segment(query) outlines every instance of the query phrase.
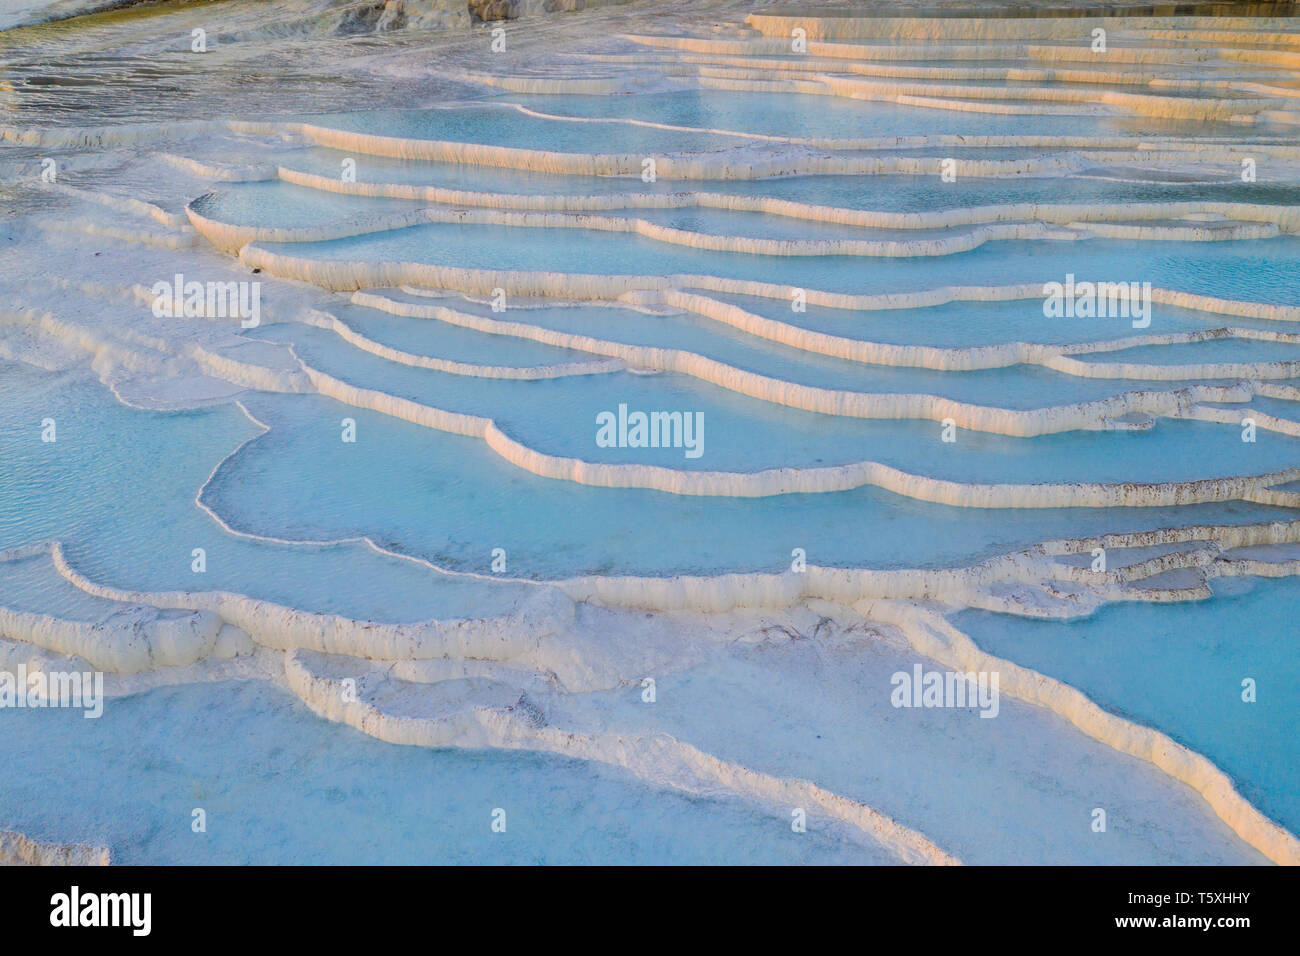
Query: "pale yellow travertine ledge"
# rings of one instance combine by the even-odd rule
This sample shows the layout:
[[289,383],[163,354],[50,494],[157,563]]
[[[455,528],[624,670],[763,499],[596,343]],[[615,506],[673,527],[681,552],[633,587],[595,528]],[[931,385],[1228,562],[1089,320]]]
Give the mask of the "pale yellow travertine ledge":
[[[1300,232],[1300,206],[1205,200],[1106,203],[1013,203],[908,212],[837,207],[772,197],[690,190],[667,193],[630,192],[614,194],[507,194],[398,183],[349,182],[282,166],[276,168],[276,176],[291,184],[339,194],[427,201],[443,205],[529,211],[598,212],[632,209],[676,209],[697,207],[778,216],[821,223],[880,229],[936,229],[1004,222],[1031,221],[1058,224],[1145,220],[1172,220],[1194,216],[1221,216],[1225,219],[1274,225],[1281,231]],[[222,227],[251,228],[221,222],[202,215],[190,204],[186,210],[191,222],[213,231]],[[1240,147],[1226,147],[1209,159],[1235,161],[1247,154]],[[1122,155],[1121,160],[1161,158],[1166,154],[1137,150]]]
[[[803,351],[856,362],[949,371],[999,368],[1021,363],[1038,364],[1081,377],[1181,380],[1200,378],[1290,377],[1294,362],[1200,363],[1194,365],[1164,366],[1152,363],[1091,364],[1067,360],[1065,356],[1107,352],[1142,346],[1184,344],[1226,338],[1236,338],[1294,344],[1300,341],[1294,334],[1231,328],[1195,332],[1155,334],[1059,345],[1018,342],[997,343],[983,346],[945,347],[883,343],[825,333],[760,315],[732,304],[693,292],[673,289],[636,296],[641,301],[654,294],[658,300],[721,323],[745,333]],[[1043,285],[972,288],[964,290],[929,290],[917,294],[911,306],[906,293],[853,310],[921,308],[935,304],[929,292],[965,292],[945,301],[1010,301],[1045,297]],[[1211,313],[1232,314],[1231,309],[1258,306],[1270,308],[1268,304],[1211,300],[1197,303]],[[1189,306],[1184,294],[1154,288],[1150,292],[1152,302]],[[1300,307],[1277,306],[1272,318],[1283,321],[1300,320]],[[366,304],[387,310],[392,308],[371,293],[356,293]],[[1117,294],[1117,301],[1127,302],[1131,296],[1126,288]],[[832,307],[828,302],[815,302],[805,289],[812,304]]]
[[[632,292],[663,292],[677,288],[790,300],[793,286],[705,275],[616,275],[475,269],[414,262],[323,260],[291,255],[251,243],[239,250],[239,261],[282,277],[296,279],[337,291],[413,286],[490,296],[497,287],[512,295],[573,300],[613,300]],[[852,310],[917,308],[957,301],[999,301],[1043,297],[1041,282],[1012,286],[957,286],[884,294],[831,293],[812,289],[804,290],[809,304]],[[1300,307],[1282,304],[1247,302],[1178,291],[1152,288],[1152,301],[1183,308],[1245,317],[1291,321],[1300,321]]]
[[[642,488],[684,495],[743,497],[832,492],[873,485],[903,496],[959,507],[1035,508],[1088,507],[1147,507],[1235,500],[1279,502],[1271,487],[1300,479],[1300,468],[1266,474],[1159,483],[972,484],[913,475],[872,460],[819,468],[784,468],[753,472],[704,472],[636,464],[603,464],[540,453],[505,435],[491,419],[439,409],[373,389],[360,388],[298,361],[298,370],[259,367],[194,345],[186,349],[184,358],[215,378],[264,390],[286,392],[313,391],[344,403],[433,429],[483,440],[492,451],[515,466],[543,477],[605,487]],[[1252,390],[1244,383],[1235,387],[1193,386],[1171,392],[1138,392],[1097,403],[1038,410],[1037,422],[1032,414],[964,405],[931,396],[886,396],[874,415],[904,411],[914,416],[949,411],[991,428],[1042,428],[1099,414],[1121,414],[1142,407],[1189,417],[1206,402],[1248,400]],[[0,317],[30,327],[97,356],[113,355],[115,362],[155,373],[169,360],[139,352],[122,342],[42,313],[27,312]]]
[[[778,239],[713,234],[675,228],[643,219],[563,212],[520,212],[492,209],[430,208],[314,227],[289,228],[237,226],[215,222],[191,210],[191,222],[218,248],[232,253],[251,241],[300,242],[350,237],[434,223],[496,225],[518,228],[566,228],[635,234],[661,242],[700,250],[771,256],[830,256],[913,257],[949,255],[969,251],[991,241],[1053,238],[1074,239],[1076,235],[1038,223],[1006,223],[974,227],[970,232],[925,239]],[[1157,227],[1141,238],[1161,238]],[[1178,230],[1169,230],[1171,238],[1187,239],[1186,235],[1172,235]],[[1191,227],[1214,239],[1204,227]],[[1270,235],[1277,235],[1277,228],[1270,225]],[[1225,234],[1222,238],[1244,238]]]
[[[1026,60],[1097,64],[1099,55],[1091,50],[1090,37],[1077,44],[1038,44],[1009,40],[986,44],[932,43],[882,43],[874,44],[809,40],[806,49],[811,56],[863,61],[923,61],[927,63],[968,60],[1012,62]],[[1105,55],[1104,66],[1184,66],[1192,69],[1221,60],[1281,67],[1300,66],[1300,52],[1202,47],[1191,48],[1110,46]],[[626,39],[647,46],[714,55],[790,55],[792,39],[729,39],[635,34],[626,34]]]
[[[1300,234],[1300,206],[1204,201],[1177,201],[1104,205],[1028,203],[908,213],[840,208],[777,199],[712,193],[626,194],[620,196],[510,195],[379,184],[337,183],[329,178],[280,169],[284,181],[330,192],[404,199],[425,199],[439,205],[300,227],[258,226],[219,221],[196,210],[197,200],[186,207],[189,223],[216,248],[233,253],[251,242],[310,242],[345,238],[435,223],[498,225],[520,228],[569,228],[630,233],[688,248],[769,256],[874,256],[897,257],[948,255],[968,251],[990,241],[1050,238],[1072,240],[1090,235],[1151,241],[1184,241],[1270,238],[1283,232]],[[950,229],[967,225],[972,231],[922,239],[783,239],[720,234],[676,228],[636,217],[596,215],[592,212],[632,209],[675,209],[691,207],[773,215],[835,225],[887,230]],[[1177,220],[1209,216],[1229,221],[1183,223]],[[1158,225],[1139,225],[1142,220],[1158,220]]]
[[[795,383],[736,368],[701,354],[679,349],[628,344],[520,322],[487,317],[444,306],[400,301],[374,292],[356,292],[352,302],[399,316],[425,318],[492,335],[503,335],[610,357],[628,366],[681,373],[757,399],[819,413],[864,418],[926,418],[939,421],[949,418],[962,428],[1025,436],[1079,428],[1109,429],[1115,419],[1135,413],[1177,416],[1186,406],[1208,402],[1244,400],[1240,387],[1213,386],[1204,391],[1131,392],[1119,397],[1023,411],[991,408],[927,395],[853,392]],[[1215,332],[1142,336],[1125,340],[1057,346],[1010,343],[1005,345],[948,350],[867,342],[808,332],[807,341],[800,334],[808,330],[762,318],[724,303],[699,304],[699,297],[667,293],[663,299],[755,335],[808,351],[866,363],[943,370],[988,369],[1022,363],[1039,365],[1077,377],[1173,381],[1237,377],[1288,378],[1300,373],[1300,362],[1214,363],[1172,366],[1132,363],[1085,363],[1065,356],[1151,345],[1181,344],[1233,337]],[[1243,329],[1240,338],[1270,340],[1264,333],[1252,334]],[[1276,341],[1295,344],[1300,338],[1274,333]]]
[[362,334],[336,316],[314,310],[312,324],[332,331],[345,341],[358,349],[399,364],[470,377],[528,381],[592,374],[602,374],[626,369],[626,363],[619,360],[599,360],[535,366],[497,366],[454,361],[427,355],[414,354],[388,346]]
[[489,447],[515,466],[544,477],[602,487],[646,489],[681,495],[745,497],[836,492],[869,485],[909,498],[956,507],[1015,509],[1089,507],[1159,507],[1233,500],[1253,500],[1252,496],[1274,485],[1300,480],[1300,469],[1292,468],[1264,475],[1215,478],[1178,482],[1134,483],[987,484],[955,482],[907,473],[876,461],[818,468],[787,468],[745,473],[684,471],[659,466],[601,464],[548,455],[523,446],[492,425],[485,435]]
[[[1211,92],[1221,94],[1252,90],[1270,96],[1287,96],[1295,91],[1242,80],[1231,80],[1171,77],[1154,70],[1131,69],[1118,70],[1021,66],[982,67],[935,65],[902,65],[886,62],[863,62],[808,55],[795,55],[786,50],[786,54],[796,58],[781,60],[772,55],[763,56],[763,69],[799,74],[814,73],[837,73],[862,76],[923,80],[999,80],[1008,82],[1072,83],[1121,86],[1143,86],[1167,92]],[[671,54],[627,55],[592,55],[597,62],[653,67],[675,75],[693,75],[691,67],[710,66],[754,68],[755,58],[731,53],[721,54],[675,52]],[[487,80],[484,74],[466,74],[467,78],[481,83]]]
[[[402,262],[328,262],[291,256],[251,244],[241,248],[240,259],[253,267],[338,290],[360,290],[369,287],[418,286],[487,295],[499,287],[511,294],[578,300],[610,300],[636,293],[657,293],[665,302],[727,324],[748,333],[807,351],[855,361],[946,369],[992,368],[1020,362],[1046,363],[1064,351],[1081,351],[1079,346],[1061,349],[1018,342],[964,350],[880,344],[821,333],[758,315],[731,304],[682,290],[692,288],[770,298],[789,298],[791,287],[708,276],[623,276],[477,270]],[[956,301],[1003,301],[1043,297],[1043,284],[994,287],[956,287],[883,295],[855,295],[803,290],[810,304],[850,310],[921,308]],[[400,302],[363,292],[361,304],[409,315],[418,315],[478,325],[614,357],[655,365],[652,349],[635,354],[632,347],[545,330],[503,324],[440,307]],[[1282,321],[1300,321],[1300,308],[1281,304],[1245,302],[1163,289],[1151,289],[1151,301],[1198,311]],[[1121,370],[1065,365],[1060,370],[1090,377],[1129,377]],[[1214,378],[1223,367],[1218,362],[1186,367],[1190,378]],[[1132,367],[1133,377],[1172,378],[1155,364]],[[1265,376],[1280,375],[1287,366],[1253,362]],[[1148,338],[1137,344],[1174,343],[1196,339]]]
[[[1183,120],[1226,121],[1236,117],[1254,114],[1278,105],[1277,97],[1243,97],[1220,98],[1164,95],[1103,89],[1092,86],[1066,88],[1021,86],[1013,87],[994,87],[937,82],[921,83],[900,80],[868,79],[827,73],[810,75],[803,79],[774,77],[771,70],[700,66],[698,72],[703,86],[712,87],[724,82],[727,89],[816,94],[933,106],[974,111],[1027,114],[1057,110],[1040,110],[1026,104],[1117,107],[1141,115]],[[971,100],[1019,101],[1021,105],[976,104]]]
[[1032,17],[915,17],[900,9],[898,16],[855,17],[851,16],[818,17],[814,14],[757,12],[747,15],[746,24],[763,35],[789,40],[794,29],[802,29],[809,39],[828,40],[863,39],[891,39],[914,40],[945,39],[962,40],[1071,39],[1085,45],[1090,42],[1092,29],[1100,27],[1129,41],[1172,31],[1210,31],[1214,42],[1230,43],[1234,40],[1261,42],[1300,42],[1296,21],[1289,17],[1174,16],[1130,17],[1120,16]]
[[[650,124],[660,128],[689,132],[715,133],[723,136],[836,150],[871,150],[940,147],[956,149],[1017,148],[1114,150],[1119,149],[1174,149],[1194,152],[1222,148],[1248,148],[1269,155],[1300,157],[1300,148],[1286,138],[1271,137],[1268,142],[1217,143],[1161,134],[1145,137],[1113,135],[975,134],[915,134],[850,138],[779,136],[661,124]],[[94,127],[24,127],[0,124],[0,142],[29,146],[94,149],[159,143],[224,133],[284,138],[302,134],[303,124],[237,120],[195,120],[176,123],[135,123]],[[224,164],[160,151],[158,158],[171,165],[217,179],[242,170],[270,168],[270,164]],[[379,139],[418,143],[443,142],[382,137]],[[338,133],[343,131],[310,123],[310,129]],[[554,117],[570,123],[590,118]]]
[[[837,293],[811,289],[804,290],[809,304],[845,310],[866,311],[932,307],[958,301],[1002,301],[1043,298],[1043,282],[1003,286],[953,286],[894,293],[867,294]],[[1225,315],[1276,321],[1300,321],[1300,306],[1229,299],[1156,287],[1149,290],[1153,302],[1189,310]],[[791,286],[709,276],[675,276],[670,286],[683,289],[696,288],[719,293],[745,295],[790,301]],[[1051,277],[1046,281],[1060,281],[1061,277]],[[667,284],[647,288],[666,288]]]
[[[999,585],[1065,583],[1078,590],[1073,597],[1048,608],[1003,604],[998,610],[1041,617],[1067,618],[1086,613],[1102,601],[1124,600],[1132,583],[1174,568],[1195,567],[1210,575],[1243,573],[1237,559],[1224,559],[1224,553],[1244,546],[1300,544],[1299,520],[1246,525],[1204,525],[1107,534],[1088,538],[1055,540],[963,567],[943,569],[890,569],[838,568],[809,565],[804,573],[737,573],[706,576],[677,575],[669,578],[604,575],[590,575],[556,582],[573,599],[614,607],[723,613],[739,607],[785,608],[813,598],[848,606],[867,599],[931,600],[961,606],[971,601],[973,595]],[[1170,546],[1201,541],[1206,546],[1191,552],[1172,551],[1141,563],[1102,571],[1060,563],[1054,559],[1067,555],[1088,554],[1095,548],[1114,550]],[[1290,567],[1284,562],[1270,567]]]
[[[795,175],[834,175],[937,174],[942,170],[940,157],[829,155],[807,150],[771,155],[738,148],[717,153],[696,153],[651,151],[629,154],[577,153],[431,139],[414,139],[343,130],[314,124],[230,121],[224,127],[236,132],[264,136],[295,134],[331,149],[398,159],[525,170],[550,174],[640,178],[646,158],[654,158],[656,178],[669,179],[739,180]],[[1069,157],[1040,156],[1016,159],[967,159],[959,167],[966,176],[1011,176],[1068,172],[1078,163]],[[966,137],[970,147],[1034,139],[1027,137]],[[1105,142],[1083,138],[1081,149],[1105,149]],[[1294,155],[1291,143],[1267,144]],[[1226,144],[1202,144],[1201,149],[1223,151]],[[953,100],[954,108],[975,108],[980,105]],[[718,79],[706,81],[715,85],[751,82]],[[825,85],[810,82],[810,92],[827,92]],[[1048,146],[1062,137],[1038,137]],[[895,148],[882,138],[876,149]],[[839,145],[836,150],[872,148]],[[796,84],[803,81],[770,81],[778,84]]]

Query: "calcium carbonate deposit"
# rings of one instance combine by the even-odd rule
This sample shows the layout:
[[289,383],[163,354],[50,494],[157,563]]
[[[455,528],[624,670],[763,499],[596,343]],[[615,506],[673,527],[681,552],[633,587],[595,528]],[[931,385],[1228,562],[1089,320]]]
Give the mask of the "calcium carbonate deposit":
[[927,18],[903,4],[819,9],[729,1],[482,4],[429,0],[110,4],[21,2],[0,14],[0,863],[1300,863],[1300,666],[1294,638],[1300,529],[1300,16],[1181,14],[988,16],[989,2]]

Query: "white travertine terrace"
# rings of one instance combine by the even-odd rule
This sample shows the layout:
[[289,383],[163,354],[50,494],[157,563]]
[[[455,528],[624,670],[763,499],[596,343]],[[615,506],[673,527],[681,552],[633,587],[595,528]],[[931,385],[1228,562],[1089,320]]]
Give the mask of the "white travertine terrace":
[[115,673],[137,673],[154,667],[190,664],[214,651],[223,625],[219,617],[209,612],[195,612],[179,616],[127,613],[120,618],[99,622],[65,621],[47,615],[0,609],[0,632],[10,636],[20,635],[24,641],[56,653],[79,656],[100,671]]
[[666,734],[644,736],[610,733],[582,734],[529,722],[526,711],[516,706],[476,706],[444,714],[418,715],[393,715],[365,699],[345,702],[341,682],[314,672],[312,653],[292,651],[284,655],[287,683],[315,712],[328,719],[347,724],[367,734],[392,743],[438,748],[452,746],[534,750],[619,766],[659,786],[698,794],[719,790],[783,811],[791,806],[807,807],[881,844],[905,864],[954,865],[960,862],[917,832],[903,826],[869,806],[834,793],[809,781],[776,777],[713,756]]
[[0,865],[11,866],[107,866],[110,862],[110,851],[107,847],[76,844],[62,844],[38,842],[20,833],[0,829]]
[[873,618],[895,623],[919,651],[959,671],[997,672],[1007,694],[1048,707],[1087,734],[1117,750],[1147,761],[1198,792],[1230,828],[1276,863],[1300,865],[1300,840],[1262,814],[1237,792],[1229,777],[1204,757],[1175,742],[1166,735],[1103,710],[1075,688],[1014,663],[988,654],[936,612],[909,604],[869,601],[861,610]]
[[[572,734],[537,724],[523,711],[472,701],[451,713],[421,717],[389,715],[365,700],[348,704],[333,682],[312,671],[310,654],[339,655],[379,662],[445,658],[499,661],[553,675],[572,691],[619,682],[617,654],[604,663],[576,659],[564,642],[547,638],[574,630],[573,601],[716,614],[737,607],[785,607],[815,598],[855,607],[870,618],[897,627],[919,653],[958,670],[998,671],[1005,693],[1053,710],[1090,736],[1148,762],[1201,793],[1218,816],[1244,840],[1277,863],[1300,863],[1300,841],[1255,810],[1212,763],[1158,732],[1102,710],[1077,690],[1019,665],[986,655],[938,613],[935,601],[967,606],[998,606],[1014,613],[1073,615],[1109,600],[1186,600],[1204,597],[1203,588],[1168,594],[1143,589],[1141,581],[1174,568],[1194,568],[1206,576],[1225,574],[1291,575],[1300,572],[1300,560],[1274,562],[1230,557],[1235,548],[1300,543],[1300,521],[1263,525],[1192,527],[1052,542],[966,568],[940,571],[825,569],[811,566],[804,575],[726,575],[713,578],[616,578],[597,576],[538,585],[537,599],[504,618],[386,625],[305,612],[229,593],[127,591],[93,582],[70,566],[57,542],[0,553],[0,561],[28,558],[46,549],[62,577],[86,592],[110,600],[220,615],[224,629],[239,630],[241,640],[230,639],[227,655],[250,653],[249,643],[284,652],[287,683],[317,712],[389,741],[426,746],[529,747],[618,765],[669,787],[691,790],[701,774],[726,790],[762,803],[790,806],[807,801],[830,816],[876,839],[906,862],[956,862],[929,841],[869,808],[806,782],[776,778],[721,761],[670,738]],[[1059,563],[1053,558],[1099,546],[1116,549],[1174,545],[1202,541],[1199,549],[1174,551],[1103,573]],[[1056,596],[1054,604],[1013,606],[994,587],[1012,581],[1035,585]],[[636,623],[625,632],[602,630],[604,641],[640,640]],[[1073,586],[1077,595],[1066,601],[1061,585]]]

